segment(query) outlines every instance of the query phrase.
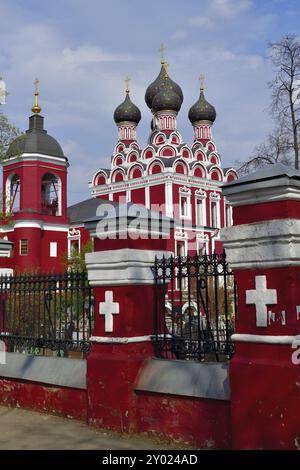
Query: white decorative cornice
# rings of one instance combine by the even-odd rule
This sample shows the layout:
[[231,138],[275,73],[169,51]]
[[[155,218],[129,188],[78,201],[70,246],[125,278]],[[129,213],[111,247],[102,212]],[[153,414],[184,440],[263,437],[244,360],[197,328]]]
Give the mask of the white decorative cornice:
[[204,233],[204,232],[200,233],[197,233],[196,236],[197,240],[205,241],[209,241],[209,235]]
[[13,164],[19,164],[24,162],[33,161],[40,161],[57,165],[65,167],[69,165],[67,157],[56,157],[54,156],[35,153],[24,153],[15,157],[11,157],[8,159],[4,160],[1,162],[3,167],[9,166]]
[[187,196],[191,195],[191,188],[189,188],[185,186],[184,187],[180,187],[179,189],[179,193],[182,194],[187,195]]
[[220,193],[218,193],[214,191],[215,192],[211,192],[209,196],[210,198],[210,199],[218,201],[218,199],[219,201],[221,197]]
[[176,231],[175,234],[175,239],[186,239],[188,238],[188,234],[181,230],[180,231]]
[[110,183],[106,185],[93,186],[91,182],[90,186],[92,196],[100,196],[112,192],[118,192],[132,188],[142,188],[151,185],[158,185],[163,183],[168,180],[172,180],[173,184],[184,185],[189,185],[199,189],[204,188],[206,190],[215,191],[220,188],[223,182],[211,180],[177,173],[173,173],[172,169],[166,168],[163,173],[143,176],[140,178],[129,180],[124,180],[120,182]]
[[79,230],[75,228],[70,228],[68,232],[68,238],[79,238],[81,237],[81,233],[80,230]]
[[64,225],[47,223],[37,220],[16,220],[18,221],[13,221],[13,223],[14,229],[25,228],[38,228],[42,230],[62,232],[68,232],[69,228],[69,226]]
[[207,197],[207,192],[201,188],[195,191],[195,193],[196,197],[199,198],[203,199]]

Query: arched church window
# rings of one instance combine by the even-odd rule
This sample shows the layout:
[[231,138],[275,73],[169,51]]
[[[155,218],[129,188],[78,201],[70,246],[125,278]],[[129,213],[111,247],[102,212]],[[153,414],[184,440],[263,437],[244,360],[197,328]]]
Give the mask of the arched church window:
[[229,173],[229,175],[227,177],[227,182],[231,182],[235,180],[236,178],[236,177],[233,173]]
[[152,158],[153,154],[154,153],[150,150],[148,150],[145,155],[145,158]]
[[60,215],[61,201],[61,188],[60,179],[55,175],[51,173],[48,173],[43,176],[42,180],[41,189],[41,205],[42,213],[44,214],[57,216]]
[[12,213],[18,212],[20,209],[20,178],[18,174],[14,174],[8,179],[7,198],[7,212]]

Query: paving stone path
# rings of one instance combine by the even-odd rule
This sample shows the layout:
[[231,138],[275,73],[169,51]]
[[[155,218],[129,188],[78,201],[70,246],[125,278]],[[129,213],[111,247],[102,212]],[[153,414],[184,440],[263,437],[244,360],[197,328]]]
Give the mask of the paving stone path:
[[176,447],[176,443],[162,443],[156,440],[138,436],[130,436],[92,428],[81,422],[70,419],[40,413],[17,408],[0,407],[0,450],[123,450],[180,449],[180,446]]

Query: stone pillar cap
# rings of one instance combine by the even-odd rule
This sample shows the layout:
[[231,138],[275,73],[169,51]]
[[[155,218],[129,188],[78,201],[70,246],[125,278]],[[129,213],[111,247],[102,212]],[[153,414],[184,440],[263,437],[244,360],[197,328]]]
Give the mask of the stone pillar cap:
[[227,197],[230,203],[235,206],[245,205],[279,200],[294,199],[300,199],[300,171],[279,163],[274,165],[269,165],[266,167],[232,182],[222,185],[222,189],[223,195]]

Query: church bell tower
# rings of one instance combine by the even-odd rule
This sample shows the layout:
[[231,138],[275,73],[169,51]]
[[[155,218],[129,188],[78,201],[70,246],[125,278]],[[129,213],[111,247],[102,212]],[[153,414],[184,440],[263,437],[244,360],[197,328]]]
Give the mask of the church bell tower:
[[1,227],[1,232],[14,243],[15,269],[21,271],[59,271],[63,268],[62,263],[63,255],[67,250],[67,233],[68,229],[67,210],[67,174],[68,162],[59,143],[47,133],[44,127],[44,121],[38,99],[39,95],[38,80],[35,80],[34,105],[32,109],[32,114],[29,118],[29,126],[25,133],[14,140],[9,147],[5,159],[2,163],[3,169],[4,208],[8,224]]

